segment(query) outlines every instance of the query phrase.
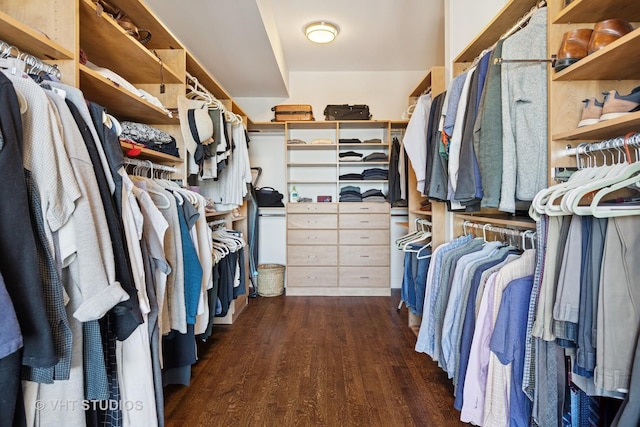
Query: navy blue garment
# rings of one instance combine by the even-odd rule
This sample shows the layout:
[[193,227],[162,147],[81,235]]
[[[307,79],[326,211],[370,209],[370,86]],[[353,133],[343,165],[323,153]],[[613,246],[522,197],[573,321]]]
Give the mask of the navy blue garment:
[[[409,251],[405,253],[404,266],[404,272],[401,293],[402,300],[410,311],[416,315],[421,316],[423,312],[427,273],[429,268],[431,256],[431,248],[415,243],[408,246]],[[419,251],[421,259],[417,258],[418,252],[410,252],[411,251]]]

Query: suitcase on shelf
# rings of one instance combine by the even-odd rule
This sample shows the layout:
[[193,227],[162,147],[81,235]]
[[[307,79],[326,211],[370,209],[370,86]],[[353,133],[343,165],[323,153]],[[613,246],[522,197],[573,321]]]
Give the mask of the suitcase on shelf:
[[274,111],[274,119],[271,120],[275,122],[294,121],[314,121],[314,119],[311,105],[301,104],[284,104],[272,107],[272,111]]
[[346,104],[338,105],[330,105],[332,104],[326,106],[325,111],[324,109],[325,120],[329,121],[342,120],[370,120],[372,116],[369,111],[369,107],[363,104],[357,105],[350,105]]

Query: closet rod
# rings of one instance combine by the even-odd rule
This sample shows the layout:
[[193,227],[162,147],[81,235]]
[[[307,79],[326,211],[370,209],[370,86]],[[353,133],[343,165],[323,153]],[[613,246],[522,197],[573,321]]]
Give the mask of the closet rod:
[[125,157],[124,160],[125,164],[130,165],[145,167],[152,171],[157,170],[175,173],[177,172],[177,168],[172,166],[163,165],[155,163],[149,160],[142,160]]
[[465,235],[467,227],[474,229],[482,229],[484,234],[488,231],[501,234],[521,237],[530,236],[536,234],[531,230],[519,230],[511,228],[500,227],[487,223],[476,223],[466,220],[462,224]]
[[554,67],[556,60],[556,55],[552,55],[552,58],[546,59],[507,59],[499,57],[494,59],[494,64],[511,63],[541,63],[550,62]]
[[620,150],[624,150],[625,144],[640,147],[640,133],[634,133],[628,136],[622,136],[594,143],[583,143],[574,148],[568,145],[565,151],[565,155],[572,157],[585,154],[588,154],[599,151]]
[[[59,80],[62,78],[62,73],[55,64],[53,65],[46,63],[34,56],[25,52],[21,52],[18,48],[4,41],[0,40],[0,58],[4,59],[9,58],[14,58],[20,61],[25,68],[25,71],[30,74],[37,74],[41,72],[54,76]],[[17,64],[13,64],[11,67],[16,67]],[[14,68],[13,73],[17,70]]]

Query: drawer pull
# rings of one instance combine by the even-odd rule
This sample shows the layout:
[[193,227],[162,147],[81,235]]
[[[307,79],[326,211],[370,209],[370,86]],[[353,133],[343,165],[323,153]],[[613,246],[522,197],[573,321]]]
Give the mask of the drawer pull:
[[369,223],[369,221],[367,220],[361,220],[360,223]]
[[367,236],[360,236],[361,239],[368,239],[371,237]]
[[315,276],[309,276],[306,278],[313,280],[317,279],[317,277]]
[[308,258],[317,258],[317,255],[308,255]]
[[317,220],[308,220],[307,223],[311,224],[313,223],[317,223]]
[[365,207],[361,207],[360,210],[367,210],[367,211],[371,208]]
[[313,240],[315,240],[319,237],[315,236],[308,236],[308,239]]
[[369,255],[360,255],[361,258],[369,258]]
[[368,276],[360,276],[360,279],[370,279],[370,277]]

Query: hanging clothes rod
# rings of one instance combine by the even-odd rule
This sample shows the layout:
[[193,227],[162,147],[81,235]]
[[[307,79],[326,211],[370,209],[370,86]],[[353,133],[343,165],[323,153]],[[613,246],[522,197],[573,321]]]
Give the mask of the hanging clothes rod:
[[15,58],[24,64],[24,71],[30,74],[38,74],[41,72],[54,76],[59,80],[62,78],[62,73],[55,64],[53,65],[46,63],[34,56],[25,52],[21,52],[18,48],[4,41],[0,40],[0,58]]
[[125,164],[130,165],[144,167],[150,169],[153,173],[153,170],[157,170],[175,173],[177,172],[177,168],[173,166],[169,166],[155,163],[149,160],[143,160],[126,157],[124,159]]
[[587,155],[593,152],[615,150],[624,150],[625,144],[634,146],[635,147],[640,147],[640,133],[635,133],[626,137],[622,136],[594,143],[583,143],[574,148],[574,147],[566,146],[565,155],[572,157],[582,155]]
[[556,55],[552,55],[552,58],[546,59],[507,59],[498,57],[494,59],[494,64],[511,63],[541,63],[550,62],[554,67],[556,60]]
[[469,221],[464,221],[462,225],[463,225],[463,230],[466,230],[466,228],[477,229],[483,230],[483,233],[490,232],[498,233],[508,235],[521,237],[524,235],[529,235],[533,232],[530,230],[519,230],[515,229],[496,226],[489,223],[482,224]]

